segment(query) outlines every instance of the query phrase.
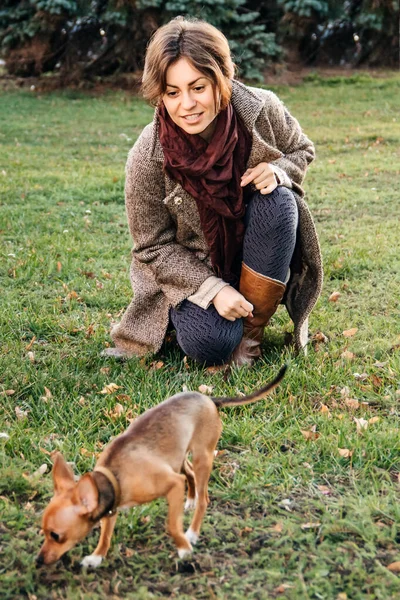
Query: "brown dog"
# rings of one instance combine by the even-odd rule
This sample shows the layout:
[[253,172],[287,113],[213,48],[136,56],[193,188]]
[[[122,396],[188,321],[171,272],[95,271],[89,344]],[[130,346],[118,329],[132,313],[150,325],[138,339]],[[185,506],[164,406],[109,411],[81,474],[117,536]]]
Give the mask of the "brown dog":
[[[93,567],[98,566],[107,553],[117,517],[116,511],[118,507],[127,507],[150,502],[160,497],[166,497],[168,504],[168,529],[176,544],[179,556],[183,558],[192,551],[192,544],[197,543],[201,525],[208,502],[208,483],[215,451],[222,429],[217,407],[244,405],[258,401],[271,392],[281,381],[286,370],[285,365],[274,380],[268,385],[246,397],[230,398],[211,398],[197,392],[185,392],[177,394],[147,411],[133,422],[125,432],[113,440],[101,454],[92,473],[86,473],[76,483],[72,470],[60,453],[55,454],[53,470],[54,495],[43,515],[42,526],[45,540],[37,559],[38,566],[53,563],[85,537],[99,520],[101,525],[100,539],[94,553],[84,558],[81,565]],[[186,480],[188,484],[188,495],[185,508],[196,508],[188,532],[183,532],[182,513]],[[188,452],[192,453],[193,467],[187,459]]]

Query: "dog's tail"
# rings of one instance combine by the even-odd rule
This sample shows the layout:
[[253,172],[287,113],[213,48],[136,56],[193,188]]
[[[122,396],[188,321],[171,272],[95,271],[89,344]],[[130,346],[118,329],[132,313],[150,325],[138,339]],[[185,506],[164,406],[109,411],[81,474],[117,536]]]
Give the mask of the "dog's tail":
[[240,397],[226,398],[219,398],[213,397],[211,398],[217,407],[235,406],[244,405],[250,404],[258,401],[262,399],[268,395],[276,388],[283,378],[287,369],[287,365],[284,365],[280,370],[278,374],[272,382],[260,389],[247,396]]

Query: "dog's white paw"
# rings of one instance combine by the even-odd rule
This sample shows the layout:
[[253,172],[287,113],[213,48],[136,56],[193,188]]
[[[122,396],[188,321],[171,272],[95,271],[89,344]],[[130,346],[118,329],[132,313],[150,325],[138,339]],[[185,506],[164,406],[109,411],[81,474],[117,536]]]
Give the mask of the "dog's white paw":
[[186,531],[185,536],[191,545],[195,545],[197,542],[199,538],[199,535],[190,528]]
[[101,563],[103,559],[103,557],[99,555],[95,555],[94,554],[84,557],[84,558],[81,562],[81,566],[86,567],[93,568],[97,568]]
[[196,498],[187,498],[184,508],[185,511],[192,510],[196,507]]
[[192,549],[180,548],[178,548],[178,555],[180,559],[183,559],[191,555],[192,551]]

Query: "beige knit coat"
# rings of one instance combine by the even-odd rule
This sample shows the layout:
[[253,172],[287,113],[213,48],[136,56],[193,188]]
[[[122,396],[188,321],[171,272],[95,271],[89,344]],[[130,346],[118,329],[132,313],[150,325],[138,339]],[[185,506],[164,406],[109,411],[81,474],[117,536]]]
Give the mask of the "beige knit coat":
[[[196,202],[177,182],[169,178],[163,169],[163,152],[158,135],[157,109],[153,122],[146,127],[129,153],[126,169],[126,183],[125,190],[127,218],[134,243],[130,275],[134,296],[120,323],[113,327],[111,334],[117,349],[138,356],[159,351],[165,336],[169,320],[169,310],[188,298],[205,309],[219,290],[226,284],[214,276],[209,259],[207,246],[201,227]],[[298,203],[299,223],[296,247],[291,266],[291,274],[283,301],[294,324],[294,338],[298,349],[305,347],[308,337],[308,317],[320,294],[323,275],[319,242],[311,214],[303,198],[304,193],[301,186],[308,164],[314,159],[314,146],[273,92],[248,87],[233,80],[231,101],[234,108],[252,134],[253,140],[247,168],[254,167],[261,162],[271,163],[282,184],[292,189]]]

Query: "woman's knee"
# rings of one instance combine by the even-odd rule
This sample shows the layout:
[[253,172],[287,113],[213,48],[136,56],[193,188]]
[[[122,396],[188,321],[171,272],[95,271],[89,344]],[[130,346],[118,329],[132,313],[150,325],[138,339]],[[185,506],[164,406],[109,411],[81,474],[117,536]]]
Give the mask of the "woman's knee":
[[215,365],[226,363],[233,351],[239,343],[243,334],[243,324],[241,319],[231,322],[219,316],[214,307],[210,307],[202,320],[196,319],[188,321],[185,318],[185,323],[176,324],[177,342],[186,355],[202,364]]
[[250,202],[249,207],[248,224],[256,222],[259,227],[262,223],[267,227],[283,227],[295,231],[298,224],[298,212],[297,203],[294,195],[291,190],[283,186],[279,186],[271,193],[265,196],[259,192],[254,194]]

